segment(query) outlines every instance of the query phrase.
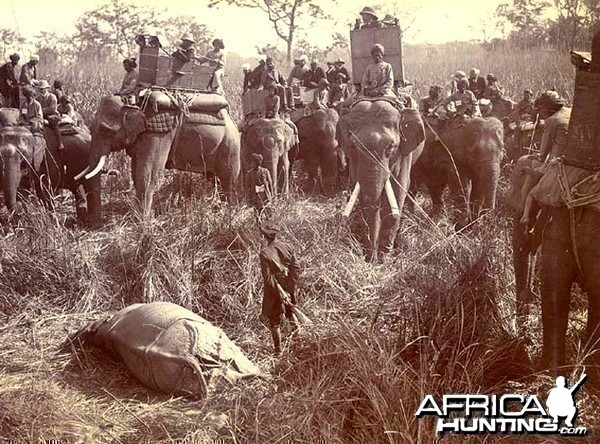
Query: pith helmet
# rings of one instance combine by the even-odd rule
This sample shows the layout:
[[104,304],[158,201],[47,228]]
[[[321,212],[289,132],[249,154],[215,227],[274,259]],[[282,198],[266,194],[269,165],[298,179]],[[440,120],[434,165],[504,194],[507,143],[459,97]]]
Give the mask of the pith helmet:
[[378,16],[374,8],[369,6],[365,6],[361,12],[360,11],[359,15],[369,15],[375,18],[375,20],[378,20]]
[[38,85],[38,88],[41,89],[48,88],[49,90],[50,86],[49,83],[45,80],[41,80]]
[[194,44],[196,43],[192,34],[188,32],[189,33],[185,33],[181,38],[182,41],[188,41]]

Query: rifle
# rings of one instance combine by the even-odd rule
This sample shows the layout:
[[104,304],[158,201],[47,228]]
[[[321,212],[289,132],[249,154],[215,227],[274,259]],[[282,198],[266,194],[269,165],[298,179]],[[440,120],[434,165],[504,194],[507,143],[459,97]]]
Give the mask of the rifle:
[[301,310],[291,303],[291,298],[289,294],[283,289],[281,285],[277,281],[277,288],[279,292],[284,305],[291,306],[292,313],[294,314],[298,321],[302,324],[312,324],[312,322]]
[[576,390],[577,390],[587,377],[587,375],[585,372],[585,368],[584,368],[580,377],[578,381],[569,389],[572,395]]

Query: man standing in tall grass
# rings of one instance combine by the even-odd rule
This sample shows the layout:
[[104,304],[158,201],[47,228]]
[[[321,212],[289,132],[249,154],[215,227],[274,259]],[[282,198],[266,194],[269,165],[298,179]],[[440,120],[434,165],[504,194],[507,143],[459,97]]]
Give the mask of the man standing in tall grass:
[[292,246],[277,239],[277,235],[280,231],[279,227],[271,221],[265,221],[260,225],[260,230],[267,243],[262,249],[259,256],[262,275],[264,282],[264,289],[261,318],[271,331],[275,354],[281,354],[281,332],[280,327],[284,314],[292,326],[293,332],[298,328],[291,308],[296,304],[295,289],[300,272]]

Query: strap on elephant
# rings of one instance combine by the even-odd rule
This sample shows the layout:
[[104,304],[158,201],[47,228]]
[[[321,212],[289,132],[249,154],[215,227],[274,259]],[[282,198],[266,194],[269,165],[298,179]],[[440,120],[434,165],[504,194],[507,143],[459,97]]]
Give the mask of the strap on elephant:
[[367,101],[369,102],[384,101],[389,103],[401,112],[405,110],[406,108],[402,103],[399,98],[395,97],[387,96],[369,97],[363,96],[357,98],[350,106],[350,110],[357,104],[361,102]]
[[186,117],[190,116],[189,102],[188,98],[182,93],[176,90],[174,91],[165,90],[164,92],[178,108],[179,112],[176,118],[176,123],[175,132],[169,153],[167,162],[172,164],[173,168],[176,168],[176,159],[175,155],[182,128]]

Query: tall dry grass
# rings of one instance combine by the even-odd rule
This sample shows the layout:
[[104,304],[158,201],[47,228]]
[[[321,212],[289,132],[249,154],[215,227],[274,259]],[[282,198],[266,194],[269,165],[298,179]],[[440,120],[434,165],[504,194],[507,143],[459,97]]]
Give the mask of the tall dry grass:
[[[110,159],[123,176],[103,178],[106,224],[94,232],[73,226],[69,198],[57,196],[62,211],[51,214],[34,201],[25,200],[21,214],[11,220],[3,213],[0,242],[0,438],[24,443],[57,438],[68,443],[135,443],[210,442],[216,438],[239,443],[316,442],[339,443],[430,443],[437,439],[430,419],[416,420],[415,411],[424,394],[511,392],[545,395],[552,382],[548,376],[535,370],[540,348],[539,299],[523,330],[514,323],[514,285],[509,237],[510,224],[502,208],[483,217],[465,232],[455,233],[447,215],[433,222],[420,211],[406,214],[401,230],[401,247],[389,262],[378,266],[364,262],[359,246],[351,239],[349,223],[339,214],[345,202],[342,195],[329,199],[296,195],[275,202],[275,217],[284,227],[283,237],[296,248],[302,269],[299,293],[300,306],[315,323],[289,342],[282,357],[274,360],[268,332],[259,321],[262,283],[257,256],[261,243],[253,211],[247,206],[223,204],[209,184],[190,172],[169,174],[156,200],[156,217],[150,222],[142,222],[127,191],[128,162],[123,152]],[[60,347],[67,335],[91,320],[106,316],[130,303],[166,300],[181,304],[221,327],[270,376],[233,387],[220,386],[206,402],[194,403],[145,390],[120,363],[92,351],[73,355]],[[473,66],[492,71],[517,91],[544,79],[538,60],[520,54],[492,57],[482,52],[458,52],[454,60],[407,50],[407,73],[421,85],[446,78],[447,73]],[[81,95],[80,110],[88,116],[93,114],[94,100],[114,88],[121,72],[98,74],[96,68],[81,81],[67,85],[74,96]],[[583,303],[574,303],[568,359],[579,363],[588,351],[582,344]],[[586,386],[581,393],[579,424],[598,426],[598,394]],[[235,116],[239,111],[240,74],[230,66],[225,88]],[[542,442],[542,438],[526,437],[517,442]],[[561,65],[562,77],[571,79],[567,66]],[[417,203],[427,209],[429,202],[420,195]],[[464,437],[449,437],[446,442],[466,442]],[[547,81],[563,78],[548,70]],[[223,426],[215,420],[222,413],[228,418]],[[519,64],[524,72],[538,74],[518,77]],[[507,439],[488,437],[486,443]]]

